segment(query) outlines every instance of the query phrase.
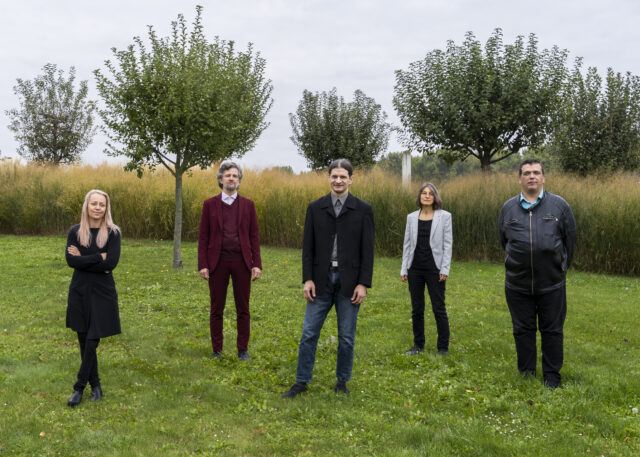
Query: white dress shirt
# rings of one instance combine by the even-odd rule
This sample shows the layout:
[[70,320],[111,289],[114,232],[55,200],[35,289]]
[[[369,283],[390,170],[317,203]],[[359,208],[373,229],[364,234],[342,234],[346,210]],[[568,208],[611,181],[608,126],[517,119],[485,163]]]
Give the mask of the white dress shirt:
[[229,195],[224,192],[222,192],[222,200],[225,204],[230,205],[232,205],[236,199],[238,194],[235,191],[233,195]]

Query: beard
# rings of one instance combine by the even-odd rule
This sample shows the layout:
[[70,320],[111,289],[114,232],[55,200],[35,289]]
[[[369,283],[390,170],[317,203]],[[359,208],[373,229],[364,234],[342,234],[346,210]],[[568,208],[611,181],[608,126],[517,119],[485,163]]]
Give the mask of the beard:
[[223,184],[223,190],[230,192],[232,192],[237,191],[240,185],[240,183],[237,183],[239,184],[233,185]]

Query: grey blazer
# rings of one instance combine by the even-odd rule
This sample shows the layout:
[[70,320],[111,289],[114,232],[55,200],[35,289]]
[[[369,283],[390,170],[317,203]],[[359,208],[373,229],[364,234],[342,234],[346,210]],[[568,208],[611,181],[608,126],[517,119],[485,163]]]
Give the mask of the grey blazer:
[[[449,276],[452,253],[452,229],[451,214],[444,210],[435,210],[430,235],[430,244],[435,263],[441,274]],[[419,209],[417,211],[410,213],[407,217],[403,248],[401,275],[407,275],[410,267],[412,263],[417,242],[418,232]]]

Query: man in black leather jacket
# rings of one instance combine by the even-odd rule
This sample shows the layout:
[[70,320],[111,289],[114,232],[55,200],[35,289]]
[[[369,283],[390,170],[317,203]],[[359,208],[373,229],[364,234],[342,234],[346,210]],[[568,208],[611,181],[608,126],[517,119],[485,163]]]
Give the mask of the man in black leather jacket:
[[527,159],[520,165],[519,180],[522,190],[521,194],[508,200],[500,212],[499,224],[500,240],[506,253],[505,266],[505,293],[512,319],[519,371],[526,376],[535,376],[536,364],[536,331],[538,326],[541,334],[542,364],[544,384],[552,388],[559,387],[561,380],[560,372],[563,362],[563,329],[566,313],[566,273],[572,260],[576,238],[576,225],[571,209],[565,200],[542,189],[545,179],[543,165],[536,159]]

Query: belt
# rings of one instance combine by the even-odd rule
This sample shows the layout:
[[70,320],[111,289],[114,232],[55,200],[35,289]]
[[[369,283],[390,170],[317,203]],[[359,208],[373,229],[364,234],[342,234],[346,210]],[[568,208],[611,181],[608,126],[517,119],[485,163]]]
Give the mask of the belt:
[[331,261],[330,264],[331,262],[331,267],[336,268],[338,267],[338,261]]

